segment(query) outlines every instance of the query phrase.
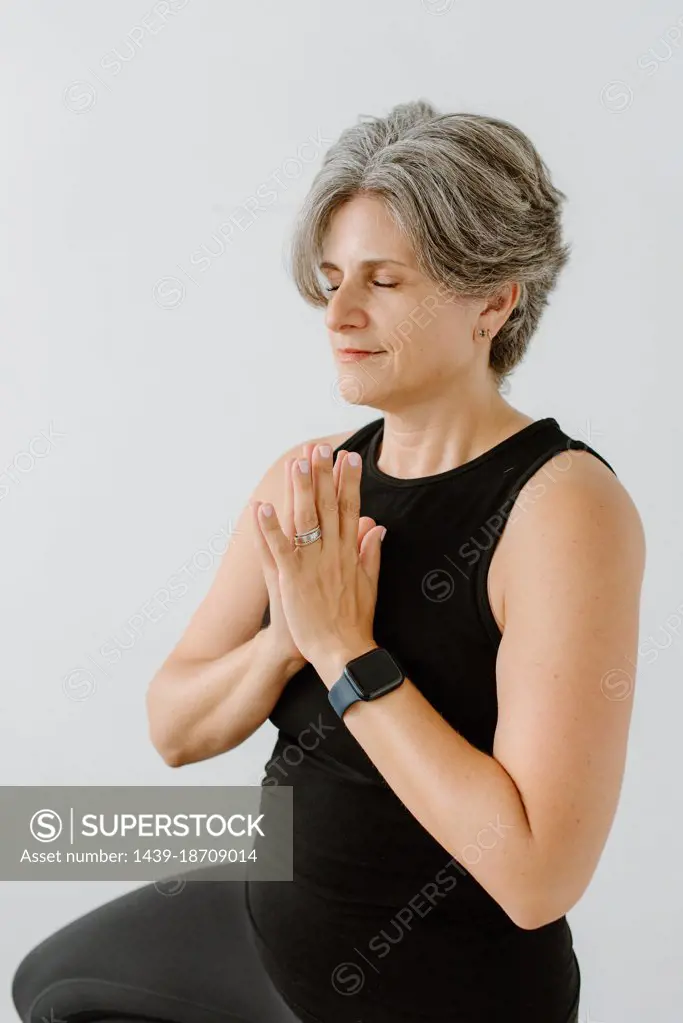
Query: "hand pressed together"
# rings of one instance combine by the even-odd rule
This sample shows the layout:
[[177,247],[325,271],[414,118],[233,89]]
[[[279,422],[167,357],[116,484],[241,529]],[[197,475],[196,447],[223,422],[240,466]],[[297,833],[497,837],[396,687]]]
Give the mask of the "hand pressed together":
[[[299,655],[313,664],[338,656],[342,662],[375,646],[373,628],[380,563],[381,539],[385,529],[368,517],[360,517],[360,493],[361,463],[354,465],[347,451],[340,451],[333,467],[331,454],[324,456],[316,445],[303,459],[292,459],[286,464],[285,522],[281,525],[273,506],[259,501],[253,503],[257,540],[271,602],[271,622],[278,628],[288,627],[293,656]],[[321,539],[304,546],[294,546],[294,533],[306,533],[319,524],[322,531]],[[309,471],[300,471],[302,462]]]

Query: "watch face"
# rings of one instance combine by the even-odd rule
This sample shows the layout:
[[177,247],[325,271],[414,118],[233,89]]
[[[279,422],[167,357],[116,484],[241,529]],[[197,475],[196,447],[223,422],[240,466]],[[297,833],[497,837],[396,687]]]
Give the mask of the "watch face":
[[346,667],[346,671],[352,678],[354,683],[363,699],[369,700],[377,697],[401,684],[404,676],[398,665],[388,651],[382,648],[376,648],[350,661]]

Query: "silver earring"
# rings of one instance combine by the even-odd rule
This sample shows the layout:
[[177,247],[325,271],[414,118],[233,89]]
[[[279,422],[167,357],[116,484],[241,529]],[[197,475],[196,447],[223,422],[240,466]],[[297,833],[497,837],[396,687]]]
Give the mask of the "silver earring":
[[485,337],[485,336],[490,338],[490,330],[488,329],[479,329],[477,333],[481,337]]

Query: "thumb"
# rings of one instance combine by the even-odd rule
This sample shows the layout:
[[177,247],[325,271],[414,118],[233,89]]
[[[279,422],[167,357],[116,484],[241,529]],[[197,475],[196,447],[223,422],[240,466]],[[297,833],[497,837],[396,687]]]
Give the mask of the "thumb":
[[359,553],[362,541],[365,536],[376,524],[375,520],[371,517],[367,516],[360,516],[358,530],[358,547]]
[[360,548],[359,557],[362,565],[367,575],[373,584],[376,590],[379,576],[381,557],[381,547],[383,535],[386,531],[384,526],[376,525],[367,532],[363,537]]
[[277,574],[277,565],[274,557],[261,531],[258,520],[258,514],[260,505],[265,502],[259,500],[254,500],[249,503],[252,511],[253,540],[261,558],[262,569],[266,579],[274,574]]

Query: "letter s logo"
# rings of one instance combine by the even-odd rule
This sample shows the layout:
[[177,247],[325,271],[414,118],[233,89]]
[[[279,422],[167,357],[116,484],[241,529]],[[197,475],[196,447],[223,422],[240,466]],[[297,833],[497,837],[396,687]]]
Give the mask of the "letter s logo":
[[31,833],[36,840],[43,842],[51,842],[58,838],[62,830],[62,822],[60,816],[54,811],[50,809],[43,809],[34,813],[29,825]]

